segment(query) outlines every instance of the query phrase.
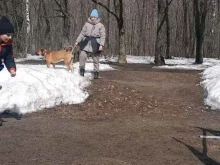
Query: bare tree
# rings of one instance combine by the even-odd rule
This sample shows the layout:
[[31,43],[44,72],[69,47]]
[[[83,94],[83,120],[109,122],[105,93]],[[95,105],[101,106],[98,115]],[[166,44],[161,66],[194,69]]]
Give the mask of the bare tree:
[[200,64],[203,63],[203,55],[204,57],[203,51],[204,41],[205,33],[205,29],[206,17],[208,10],[208,0],[194,0],[194,12],[195,22],[196,40],[196,58],[195,62],[196,64]]
[[39,2],[42,3],[43,12],[43,16],[45,20],[46,24],[46,27],[45,36],[48,36],[51,29],[50,25],[50,21],[48,16],[48,12],[47,12],[45,0],[43,0]]
[[114,0],[114,7],[115,11],[113,11],[106,5],[96,0],[93,0],[91,1],[105,8],[107,12],[108,12],[114,16],[116,18],[118,27],[119,41],[119,57],[118,62],[121,63],[126,63],[126,59],[125,44],[125,34],[124,19],[123,15],[124,9],[123,4],[123,0]]
[[63,34],[64,38],[63,47],[67,47],[69,45],[70,39],[70,25],[71,27],[70,17],[71,15],[69,7],[70,5],[69,6],[69,1],[67,0],[60,0],[60,2],[57,1],[59,0],[55,0],[56,3],[59,8],[60,9],[54,9],[60,13],[61,14],[57,16],[60,17],[63,19]]
[[183,10],[184,14],[183,18],[184,16],[183,21],[184,19],[183,28],[183,40],[185,48],[184,54],[186,58],[187,57],[188,59],[189,55],[189,48],[188,33],[188,5],[187,0],[183,0]]
[[30,40],[30,32],[31,28],[30,17],[30,5],[29,0],[25,0],[26,11],[25,9],[26,13],[26,30],[25,45],[25,52],[24,56],[25,58],[28,52],[28,47]]
[[162,28],[166,20],[167,24],[167,28],[166,32],[167,36],[167,40],[166,44],[167,50],[166,48],[167,53],[166,54],[169,59],[170,55],[170,33],[169,16],[168,12],[169,6],[172,2],[172,0],[170,0],[168,3],[168,0],[166,0],[166,4],[163,0],[158,0],[158,10],[157,27],[157,32],[155,48],[155,64],[157,65],[161,65],[165,64],[163,53],[163,47],[164,47],[162,39]]
[[172,0],[169,2],[169,0],[166,0],[166,7],[165,11],[166,23],[166,39],[167,37],[166,46],[166,59],[170,59],[171,58],[170,53],[170,45],[171,47],[170,43],[171,45],[170,40],[171,40],[170,31],[170,24],[169,11],[169,7],[172,1]]

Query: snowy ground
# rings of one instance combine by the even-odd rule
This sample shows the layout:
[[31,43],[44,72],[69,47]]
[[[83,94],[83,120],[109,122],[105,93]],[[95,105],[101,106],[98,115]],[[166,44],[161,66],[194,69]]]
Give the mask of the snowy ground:
[[44,59],[44,57],[42,56],[35,55],[27,54],[27,56],[28,57],[24,58],[15,59],[16,62],[23,62],[29,60],[31,60],[40,61]]
[[[74,74],[67,71],[65,66],[61,65],[56,66],[56,69],[51,68],[49,69],[44,65],[25,65],[17,64],[17,76],[13,78],[10,77],[10,75],[6,69],[0,72],[0,85],[4,86],[0,92],[0,113],[6,110],[9,110],[24,114],[24,113],[28,113],[51,107],[62,104],[78,104],[84,102],[88,95],[88,94],[84,88],[91,84],[93,65],[91,62],[86,65],[86,72],[84,78],[78,75],[78,62],[74,66]],[[112,70],[113,68],[108,65],[100,64],[100,70],[103,71]],[[27,60],[26,58],[21,61]],[[40,60],[35,57],[36,60]],[[33,57],[30,59],[33,60]]]
[[[204,63],[199,65],[195,65],[195,58],[187,58],[175,57],[172,59],[165,59],[166,65],[157,67],[154,68],[161,69],[168,69],[193,70],[203,70],[212,66],[218,65],[220,64],[220,60],[211,58],[204,58]],[[137,56],[127,55],[127,63],[133,63],[146,64],[150,64],[154,63],[154,57],[148,56]],[[101,58],[100,61],[103,62],[117,62],[118,58],[118,57],[113,56],[115,57],[107,58]],[[90,62],[93,60],[91,58],[87,60]]]
[[216,66],[214,66],[207,69],[203,72],[203,80],[201,84],[202,84],[205,90],[205,104],[210,106],[213,109],[219,109],[220,111],[220,65]]
[[[74,73],[70,73],[66,71],[64,66],[60,65],[55,69],[48,69],[43,65],[17,65],[18,69],[17,76],[12,79],[5,68],[1,73],[0,71],[0,84],[4,87],[0,92],[1,97],[0,100],[0,113],[7,109],[16,111],[22,113],[27,113],[58,105],[62,103],[65,104],[76,104],[84,102],[88,95],[84,88],[91,84],[93,64],[87,62],[85,78],[80,77],[78,74],[78,62],[74,66]],[[198,70],[205,70],[202,77],[203,80],[201,84],[204,86],[205,92],[205,104],[210,106],[214,109],[220,109],[220,60],[204,58],[204,63],[200,65],[194,65],[195,59],[179,58],[175,58],[170,60],[166,60],[167,65],[155,68],[177,69]],[[153,63],[154,59],[153,57],[145,56],[135,56],[127,55],[127,63],[135,63],[148,64]],[[16,62],[21,62],[29,60],[43,60],[42,57],[28,55],[28,57],[24,59],[16,59]],[[116,62],[118,57],[113,57],[111,58],[101,58],[100,62]],[[112,70],[113,68],[108,65],[100,64],[100,70],[103,71]],[[88,62],[93,61],[89,57]]]
[[[127,58],[127,63],[136,63],[145,64],[149,64],[153,62],[154,60],[154,58],[149,56],[137,56],[127,55],[126,60]],[[100,58],[100,62],[116,62],[118,61],[118,57],[114,56],[106,58],[103,58],[105,57]],[[87,60],[90,62],[92,62],[92,59],[90,58]]]
[[220,64],[220,60],[216,59],[206,58],[204,58],[204,60],[203,64],[196,65],[194,64],[195,60],[194,58],[180,58],[175,57],[174,59],[165,60],[165,61],[167,65],[158,67],[157,68],[173,69],[177,69],[194,70],[203,70],[212,66],[218,65]]

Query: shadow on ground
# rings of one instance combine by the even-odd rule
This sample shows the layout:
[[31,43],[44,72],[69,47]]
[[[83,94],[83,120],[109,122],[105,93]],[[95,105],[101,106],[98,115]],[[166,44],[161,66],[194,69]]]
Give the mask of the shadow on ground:
[[[192,146],[189,145],[175,138],[173,138],[173,139],[187,147],[200,161],[206,165],[220,165],[220,163],[209,157],[208,154],[207,139],[205,138],[202,139],[202,148],[203,146],[202,152],[201,152]],[[215,136],[220,136],[220,131],[213,130],[209,129],[202,128],[200,127],[196,127],[201,130],[202,130],[203,134],[203,136],[207,136],[207,133],[209,133]]]

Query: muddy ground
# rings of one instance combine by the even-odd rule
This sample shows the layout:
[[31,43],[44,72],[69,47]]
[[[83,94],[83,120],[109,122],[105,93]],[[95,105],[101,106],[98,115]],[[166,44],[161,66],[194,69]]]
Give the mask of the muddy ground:
[[76,105],[65,105],[35,113],[19,116],[6,113],[2,115],[6,121],[0,129],[0,164],[3,165],[181,165],[200,165],[204,164],[211,165],[220,164],[220,140],[204,140],[200,139],[199,135],[220,135],[220,112],[211,110],[203,104],[204,93],[203,89],[199,84],[201,80],[201,76],[199,71],[160,70],[152,68],[150,65],[130,64],[126,65],[112,65],[118,70],[100,73],[103,78],[93,81],[92,85],[86,90],[91,94],[84,104]]

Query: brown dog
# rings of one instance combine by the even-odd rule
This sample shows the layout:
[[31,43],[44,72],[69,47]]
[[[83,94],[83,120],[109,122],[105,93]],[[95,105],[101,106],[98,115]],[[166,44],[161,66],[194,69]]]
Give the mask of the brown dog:
[[74,47],[73,46],[69,46],[66,50],[54,51],[49,51],[42,49],[41,49],[36,53],[41,56],[45,56],[46,63],[48,68],[50,68],[50,64],[53,64],[54,69],[55,68],[55,64],[59,62],[64,61],[65,65],[67,66],[68,70],[69,72],[69,70],[73,72],[73,56],[72,54],[74,50]]

